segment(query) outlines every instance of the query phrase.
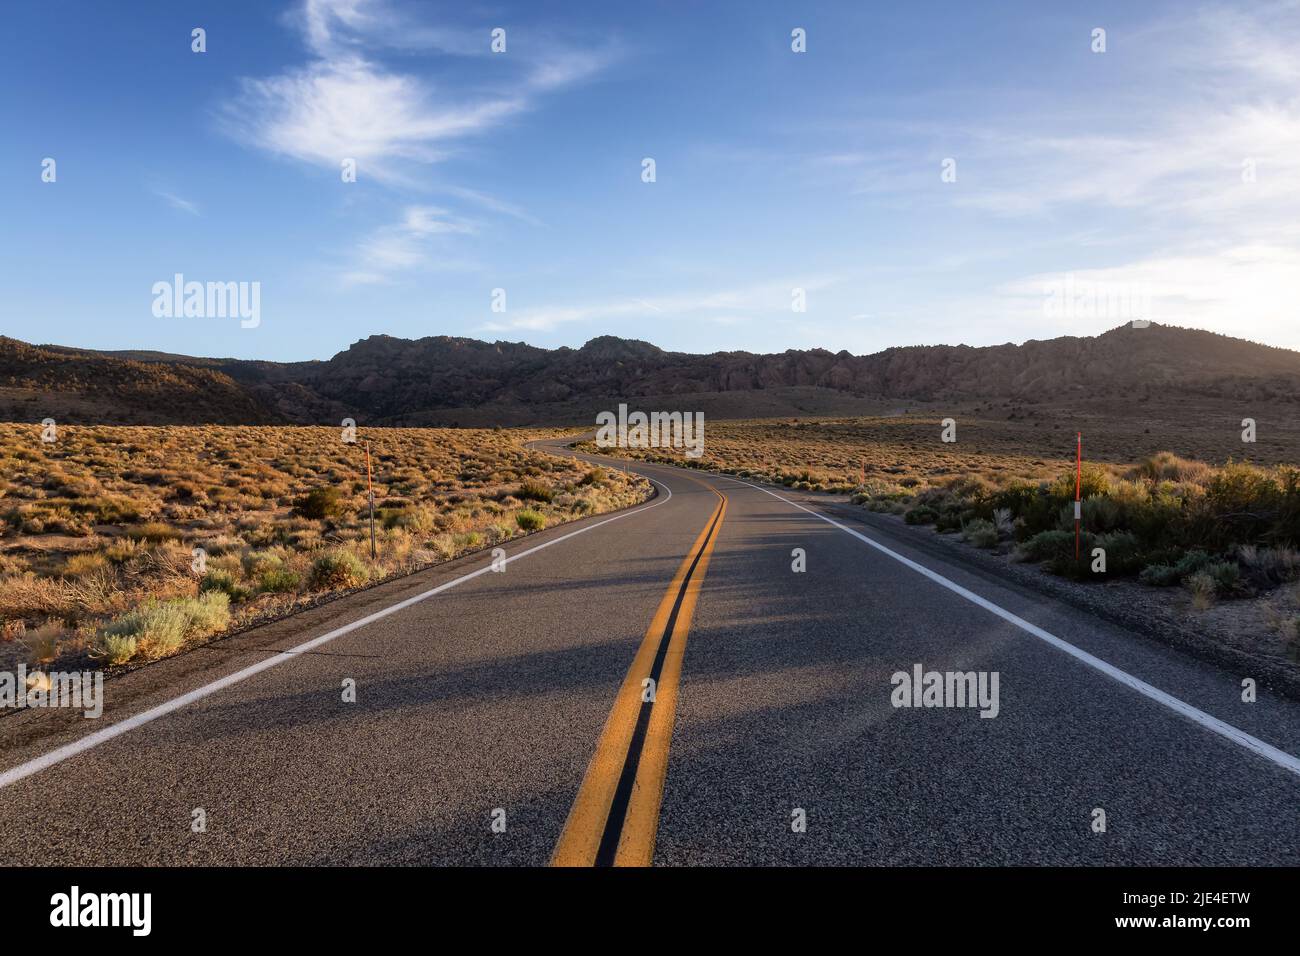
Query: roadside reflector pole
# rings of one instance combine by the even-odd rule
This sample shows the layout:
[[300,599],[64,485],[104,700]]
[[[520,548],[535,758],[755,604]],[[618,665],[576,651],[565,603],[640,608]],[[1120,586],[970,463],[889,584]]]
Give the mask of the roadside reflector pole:
[[1080,557],[1081,517],[1081,431],[1077,435],[1076,462],[1076,495],[1074,512],[1076,537],[1076,562]]
[[376,541],[374,519],[374,495],[370,451],[370,443],[366,442],[366,453],[368,491],[371,556],[372,562],[376,557]]

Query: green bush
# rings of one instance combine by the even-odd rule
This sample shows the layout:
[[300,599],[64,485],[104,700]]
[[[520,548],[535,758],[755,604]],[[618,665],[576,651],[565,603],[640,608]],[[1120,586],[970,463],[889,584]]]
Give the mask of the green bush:
[[1041,531],[1020,544],[1019,553],[1023,560],[1032,561],[1046,561],[1055,560],[1063,556],[1067,556],[1073,559],[1075,544],[1075,534],[1071,531],[1057,530]]
[[126,663],[136,656],[138,648],[138,640],[135,636],[114,634],[102,634],[98,642],[97,656],[110,665],[118,665]]
[[1215,586],[1216,593],[1222,596],[1227,596],[1239,591],[1241,584],[1241,574],[1239,566],[1235,562],[1217,561],[1206,566],[1204,573],[1209,575]]
[[546,517],[541,513],[532,509],[524,509],[516,513],[515,517],[517,523],[520,528],[526,531],[542,530],[546,524]]
[[214,568],[208,571],[200,581],[199,588],[201,592],[217,591],[227,594],[231,600],[237,601],[242,600],[248,596],[247,590],[240,586],[233,573],[227,570]]
[[1096,536],[1088,553],[1090,559],[1092,548],[1100,547],[1104,549],[1106,557],[1106,575],[1126,575],[1136,573],[1142,568],[1144,557],[1138,537],[1130,532],[1116,531]]
[[553,502],[554,493],[549,487],[536,481],[526,480],[514,494],[516,498],[525,501],[529,500],[547,503]]
[[1152,563],[1143,569],[1139,577],[1142,583],[1158,586],[1173,586],[1206,568],[1213,560],[1209,554],[1200,550],[1193,550],[1185,554],[1174,563]]
[[369,569],[353,552],[339,549],[318,557],[313,563],[310,576],[310,585],[313,590],[334,590],[361,586],[369,580]]
[[164,657],[180,649],[187,639],[209,636],[226,628],[230,624],[229,595],[219,591],[209,591],[196,598],[183,598],[166,601],[150,601],[110,622],[102,631],[98,643],[98,653],[112,663],[123,663],[140,652],[152,657]]
[[904,514],[904,521],[910,525],[918,525],[935,523],[938,517],[938,512],[933,508],[926,505],[921,505],[908,510]]
[[1152,563],[1143,568],[1139,575],[1139,580],[1144,584],[1160,587],[1172,587],[1179,583],[1180,577],[1175,567],[1167,563]]
[[300,576],[294,571],[281,567],[272,567],[263,571],[258,580],[259,589],[264,592],[271,593],[288,593],[296,591],[301,583]]
[[975,518],[964,525],[962,529],[962,538],[973,546],[981,548],[992,548],[997,546],[999,539],[998,531],[992,522],[979,518]]

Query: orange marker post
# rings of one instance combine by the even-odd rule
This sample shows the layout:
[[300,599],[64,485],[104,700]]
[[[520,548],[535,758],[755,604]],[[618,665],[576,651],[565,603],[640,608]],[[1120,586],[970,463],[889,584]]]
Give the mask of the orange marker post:
[[374,496],[370,452],[370,443],[366,442],[366,454],[368,489],[371,554],[372,562],[376,557],[376,541],[374,521]]
[[1077,435],[1076,464],[1076,488],[1075,511],[1076,549],[1076,561],[1080,556],[1081,516],[1081,431]]

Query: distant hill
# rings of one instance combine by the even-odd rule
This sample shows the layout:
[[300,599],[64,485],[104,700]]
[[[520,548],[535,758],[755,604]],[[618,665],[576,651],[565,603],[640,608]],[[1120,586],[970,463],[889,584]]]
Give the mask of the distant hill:
[[59,410],[67,421],[167,423],[336,423],[346,416],[371,425],[573,423],[626,399],[650,409],[688,407],[716,417],[858,414],[877,411],[893,403],[990,399],[1041,402],[1167,398],[1182,395],[1228,399],[1295,402],[1300,395],[1300,353],[1207,332],[1156,325],[1137,330],[1126,325],[1094,337],[1068,337],[988,347],[928,346],[894,348],[863,357],[817,349],[761,355],[744,352],[697,354],[667,352],[645,342],[602,335],[579,348],[544,349],[522,344],[440,336],[410,340],[375,334],[326,361],[288,363],[188,357],[151,352],[97,352],[57,346],[33,346],[0,336],[0,416],[33,421]]

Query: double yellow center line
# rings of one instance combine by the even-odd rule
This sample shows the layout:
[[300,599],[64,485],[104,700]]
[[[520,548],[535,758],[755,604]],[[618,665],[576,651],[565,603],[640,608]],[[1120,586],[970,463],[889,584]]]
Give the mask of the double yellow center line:
[[683,658],[695,605],[726,510],[726,495],[700,481],[720,498],[710,518],[676,572],[657,609],[619,692],[551,860],[555,866],[648,866],[652,861]]

